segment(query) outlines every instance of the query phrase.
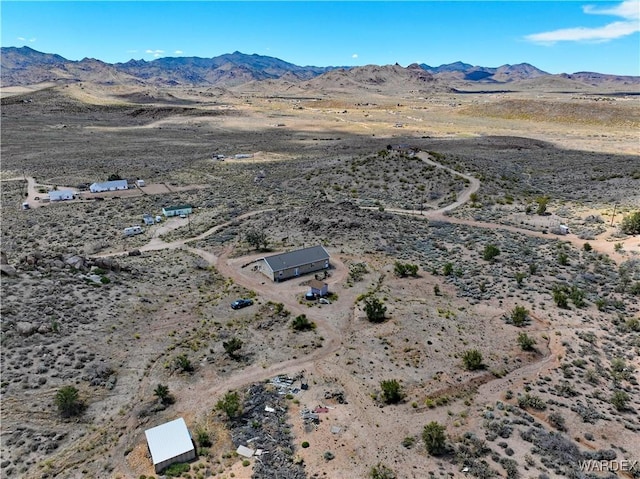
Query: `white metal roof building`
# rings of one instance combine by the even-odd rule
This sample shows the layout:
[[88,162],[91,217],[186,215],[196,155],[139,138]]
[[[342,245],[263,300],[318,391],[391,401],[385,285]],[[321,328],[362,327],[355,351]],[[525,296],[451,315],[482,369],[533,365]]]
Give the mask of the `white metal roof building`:
[[70,190],[52,190],[48,192],[50,200],[51,201],[73,200],[74,196],[74,192]]
[[159,473],[164,469],[172,464],[180,462],[186,462],[196,458],[196,450],[185,422],[183,418],[179,418],[174,420],[147,430],[145,432],[149,450],[151,454],[155,472]]
[[113,180],[105,182],[98,183],[94,183],[90,185],[90,191],[93,193],[110,191],[123,190],[128,190],[128,184],[127,180]]
[[330,268],[330,255],[323,246],[318,245],[310,247],[270,256],[263,259],[263,264],[261,271],[275,281],[283,280],[304,274]]

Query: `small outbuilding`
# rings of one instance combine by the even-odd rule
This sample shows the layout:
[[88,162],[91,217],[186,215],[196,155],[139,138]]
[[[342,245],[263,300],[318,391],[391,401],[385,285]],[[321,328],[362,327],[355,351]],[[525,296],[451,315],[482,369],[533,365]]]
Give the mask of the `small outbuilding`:
[[330,255],[322,245],[315,246],[278,254],[263,258],[260,270],[274,281],[280,281],[312,272],[329,269],[330,265]]
[[153,217],[149,214],[144,214],[143,216],[143,220],[146,226],[147,225],[151,225],[155,224],[155,221]]
[[152,428],[145,431],[145,435],[147,440],[149,450],[155,470],[158,474],[173,463],[186,462],[196,458],[196,452],[194,444],[185,422],[182,417],[166,423]]
[[145,181],[141,179],[137,179],[139,180],[136,180],[136,185],[139,187],[144,187],[145,185]]
[[53,190],[48,192],[49,198],[51,202],[67,200],[74,200],[74,192],[70,190]]
[[124,190],[128,190],[128,184],[127,180],[115,180],[98,183],[94,183],[89,186],[90,192],[95,193],[111,191]]
[[188,215],[192,213],[193,209],[191,205],[178,205],[174,206],[166,207],[162,209],[162,213],[167,217],[177,216],[184,215]]
[[324,282],[320,281],[316,279],[314,279],[309,282],[309,289],[310,287],[309,293],[316,297],[323,297],[328,295],[328,284]]

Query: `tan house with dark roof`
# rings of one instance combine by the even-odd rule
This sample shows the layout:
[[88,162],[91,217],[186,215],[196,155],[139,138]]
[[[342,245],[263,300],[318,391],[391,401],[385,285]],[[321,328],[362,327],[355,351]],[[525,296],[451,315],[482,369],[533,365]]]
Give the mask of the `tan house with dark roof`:
[[319,245],[278,254],[263,258],[260,267],[260,269],[263,273],[274,281],[280,281],[317,271],[329,269],[330,265],[330,256],[324,247]]

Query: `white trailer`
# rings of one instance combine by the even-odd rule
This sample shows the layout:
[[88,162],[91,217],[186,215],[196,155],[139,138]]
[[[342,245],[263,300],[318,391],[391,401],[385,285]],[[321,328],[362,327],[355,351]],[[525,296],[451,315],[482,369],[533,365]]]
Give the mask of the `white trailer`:
[[142,234],[145,230],[139,225],[135,225],[133,226],[124,228],[124,235],[127,236],[133,236],[138,234]]

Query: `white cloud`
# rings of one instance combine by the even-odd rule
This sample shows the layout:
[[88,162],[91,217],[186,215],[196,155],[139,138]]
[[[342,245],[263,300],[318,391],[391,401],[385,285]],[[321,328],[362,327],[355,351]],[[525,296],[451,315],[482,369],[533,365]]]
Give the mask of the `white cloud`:
[[355,52],[352,56],[353,59],[357,59],[358,58],[358,54],[356,53]]
[[183,54],[183,51],[181,50],[176,50],[174,53],[174,54],[179,55]]
[[160,57],[164,52],[164,50],[158,50],[160,49],[154,50],[148,49],[144,51],[146,52],[145,53],[153,55],[156,58]]
[[17,40],[23,42],[27,42],[32,43],[36,42],[37,39],[36,38],[32,38],[28,39],[24,37],[17,37]]
[[640,31],[640,0],[627,0],[619,4],[606,8],[589,5],[583,7],[583,12],[587,14],[593,14],[614,16],[622,18],[624,20],[614,22],[598,27],[574,27],[527,35],[525,39],[532,42],[541,44],[552,45],[560,41],[605,42],[618,38],[636,33]]

